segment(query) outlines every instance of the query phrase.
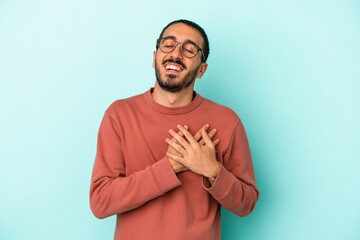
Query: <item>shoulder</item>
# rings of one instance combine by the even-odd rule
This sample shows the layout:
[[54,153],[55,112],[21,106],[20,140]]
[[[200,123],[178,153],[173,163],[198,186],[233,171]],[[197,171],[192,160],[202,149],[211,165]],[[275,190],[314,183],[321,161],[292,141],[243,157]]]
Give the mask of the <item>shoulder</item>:
[[143,102],[143,95],[145,94],[140,94],[128,98],[120,99],[115,101],[107,108],[106,113],[107,113],[111,115],[116,115],[122,112],[127,111],[134,108],[140,104],[140,106]]
[[231,122],[235,125],[236,125],[240,122],[240,118],[239,117],[232,109],[228,107],[215,102],[206,98],[203,98],[203,110],[212,115],[214,115],[225,120],[229,123]]

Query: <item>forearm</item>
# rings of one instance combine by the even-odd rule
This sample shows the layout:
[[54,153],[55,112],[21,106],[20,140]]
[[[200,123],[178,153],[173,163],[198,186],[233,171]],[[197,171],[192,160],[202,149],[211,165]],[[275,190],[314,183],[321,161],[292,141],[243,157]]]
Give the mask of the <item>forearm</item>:
[[164,156],[164,158],[142,170],[125,177],[109,177],[107,174],[101,173],[101,169],[94,168],[90,191],[90,203],[91,209],[95,216],[99,218],[105,218],[112,215],[135,209],[149,201],[162,195],[166,192],[181,185],[181,183],[173,171],[167,159]]
[[259,193],[256,186],[249,181],[236,178],[231,172],[227,171],[223,165],[220,165],[220,171],[217,177],[212,185],[209,184],[208,179],[203,178],[203,186],[222,206],[235,214],[243,217],[251,213],[254,209],[259,196]]

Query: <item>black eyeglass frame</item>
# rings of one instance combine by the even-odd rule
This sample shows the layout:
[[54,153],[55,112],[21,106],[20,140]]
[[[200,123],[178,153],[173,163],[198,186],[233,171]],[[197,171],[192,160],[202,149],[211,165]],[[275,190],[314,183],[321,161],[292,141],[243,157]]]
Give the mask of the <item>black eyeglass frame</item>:
[[[180,46],[181,51],[182,55],[186,57],[186,58],[194,58],[198,53],[200,51],[202,55],[202,59],[204,63],[205,61],[205,56],[203,50],[197,44],[192,41],[189,41],[189,40],[183,43],[179,42],[177,42],[171,37],[164,37],[157,39],[156,49],[160,49],[161,51],[165,53],[169,53],[173,51],[176,47],[178,43]],[[192,57],[187,57],[183,54],[183,44],[185,44],[186,43],[190,43],[196,46],[198,50],[197,50],[196,54]],[[161,48],[159,48],[161,40],[163,40],[164,39],[170,39],[174,40],[175,44],[172,50],[168,52],[164,52]]]

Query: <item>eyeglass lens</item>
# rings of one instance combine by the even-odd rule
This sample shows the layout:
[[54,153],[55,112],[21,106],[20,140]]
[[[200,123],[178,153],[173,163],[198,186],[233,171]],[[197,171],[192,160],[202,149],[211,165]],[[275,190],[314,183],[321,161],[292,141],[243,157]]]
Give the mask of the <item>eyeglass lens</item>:
[[[192,43],[188,42],[182,43],[182,52],[184,56],[190,58],[194,57],[197,53],[198,52],[198,48]],[[163,52],[168,53],[174,50],[177,44],[174,39],[162,39],[160,43],[160,48]],[[181,43],[179,43],[180,44],[181,46]]]

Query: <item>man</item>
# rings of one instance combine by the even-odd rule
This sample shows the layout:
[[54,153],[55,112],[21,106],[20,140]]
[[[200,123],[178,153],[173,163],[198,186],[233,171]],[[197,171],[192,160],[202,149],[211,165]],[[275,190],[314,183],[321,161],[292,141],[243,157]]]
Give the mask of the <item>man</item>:
[[205,32],[199,25],[187,20],[179,20],[169,23],[160,34],[153,57],[153,65],[156,75],[155,87],[144,93],[127,99],[115,101],[106,111],[99,130],[97,151],[90,189],[90,204],[95,217],[102,218],[117,214],[117,219],[114,239],[187,239],[220,239],[220,205],[240,216],[245,216],[253,212],[259,193],[255,183],[255,179],[249,147],[244,128],[238,116],[230,109],[203,98],[193,90],[196,78],[201,78],[208,66],[206,62],[209,51],[209,43]]

